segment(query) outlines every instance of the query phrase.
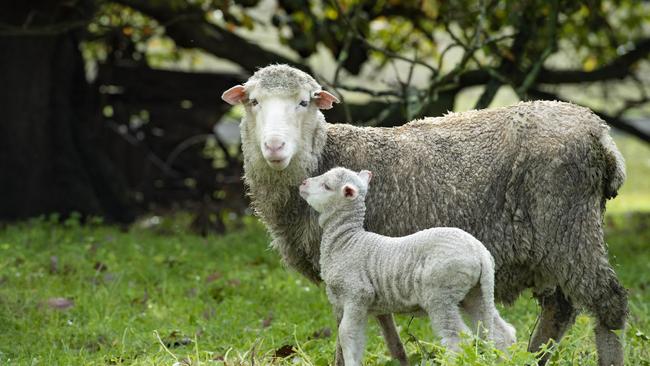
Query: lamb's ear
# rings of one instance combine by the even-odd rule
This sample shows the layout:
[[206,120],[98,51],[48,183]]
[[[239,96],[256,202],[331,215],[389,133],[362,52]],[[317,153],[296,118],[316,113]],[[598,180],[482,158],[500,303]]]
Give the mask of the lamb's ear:
[[368,185],[371,180],[373,175],[371,171],[367,170],[363,170],[358,173],[359,177],[363,180],[364,180]]
[[358,194],[358,188],[351,184],[345,184],[342,188],[342,193],[344,197],[351,200],[356,198]]
[[340,103],[337,97],[327,91],[321,90],[313,94],[313,98],[315,99],[316,104],[319,109],[330,109],[333,107],[333,103]]
[[223,93],[221,97],[223,100],[231,105],[235,105],[241,102],[247,98],[247,96],[243,85],[236,85],[227,90]]

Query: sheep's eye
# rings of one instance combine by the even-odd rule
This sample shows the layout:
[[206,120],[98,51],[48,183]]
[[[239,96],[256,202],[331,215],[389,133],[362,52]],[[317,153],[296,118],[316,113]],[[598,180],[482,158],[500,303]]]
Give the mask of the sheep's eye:
[[258,105],[258,101],[255,99],[251,99],[250,102],[251,105],[254,106]]
[[330,191],[328,190],[332,190],[331,189],[328,185],[324,183],[323,186],[324,189]]
[[304,107],[308,106],[309,102],[308,100],[304,100],[300,102],[299,105],[303,107]]

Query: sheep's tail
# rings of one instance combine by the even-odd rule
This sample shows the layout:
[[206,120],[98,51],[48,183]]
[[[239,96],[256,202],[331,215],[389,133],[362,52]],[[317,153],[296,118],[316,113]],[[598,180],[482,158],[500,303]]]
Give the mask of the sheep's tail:
[[613,198],[617,196],[619,190],[626,178],[625,161],[623,157],[609,133],[608,130],[604,130],[600,138],[600,142],[606,154],[605,164],[604,193],[606,199]]
[[494,333],[495,304],[494,295],[494,267],[495,267],[492,255],[484,248],[482,248],[481,253],[481,273],[479,281],[481,296],[481,300],[480,319],[485,332],[481,332],[488,339],[493,339]]

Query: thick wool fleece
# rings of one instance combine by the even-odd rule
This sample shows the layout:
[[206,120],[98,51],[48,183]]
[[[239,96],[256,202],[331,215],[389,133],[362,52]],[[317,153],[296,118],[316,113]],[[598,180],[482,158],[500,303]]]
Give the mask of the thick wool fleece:
[[[494,257],[496,268],[495,296],[501,301],[513,302],[524,288],[531,288],[541,298],[549,298],[556,288],[571,314],[575,306],[585,308],[596,316],[602,329],[619,329],[624,326],[627,310],[626,293],[608,262],[602,224],[606,198],[614,197],[625,178],[623,159],[614,144],[603,121],[586,108],[562,102],[537,101],[520,103],[509,107],[449,114],[443,117],[422,119],[394,128],[376,128],[326,123],[321,113],[317,112],[313,121],[302,127],[302,147],[287,168],[280,172],[272,170],[264,161],[253,133],[254,121],[242,120],[242,131],[245,177],[256,214],[263,220],[273,237],[272,246],[277,249],[287,264],[314,281],[320,281],[319,265],[321,232],[315,214],[298,195],[297,186],[307,177],[320,174],[336,166],[345,166],[354,170],[369,169],[377,174],[369,194],[365,228],[382,235],[401,236],[430,227],[457,226],[479,239]],[[622,364],[622,348],[618,347],[612,363]],[[571,318],[569,313],[566,321],[553,327],[564,330]],[[600,333],[605,344],[616,335]],[[554,337],[561,336],[562,330],[544,333]],[[563,320],[549,315],[548,322]],[[288,77],[302,72],[292,69]]]

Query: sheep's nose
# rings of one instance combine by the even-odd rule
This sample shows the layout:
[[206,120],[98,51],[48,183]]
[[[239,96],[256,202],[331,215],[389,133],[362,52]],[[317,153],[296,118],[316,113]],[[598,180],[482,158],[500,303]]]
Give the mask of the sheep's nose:
[[265,148],[269,150],[271,152],[277,152],[283,149],[283,147],[287,144],[284,142],[279,140],[271,139],[271,140],[264,142],[264,144]]
[[300,185],[305,186],[307,185],[307,179],[303,180],[302,184]]

